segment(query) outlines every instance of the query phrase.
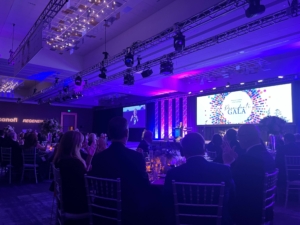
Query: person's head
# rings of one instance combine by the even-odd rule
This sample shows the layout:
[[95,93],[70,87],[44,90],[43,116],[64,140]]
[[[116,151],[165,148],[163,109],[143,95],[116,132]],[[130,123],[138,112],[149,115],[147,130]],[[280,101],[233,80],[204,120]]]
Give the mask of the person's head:
[[231,128],[232,129],[228,129],[226,132],[226,137],[229,142],[236,141],[237,139],[237,132],[236,130]]
[[240,127],[238,131],[238,137],[240,144],[241,148],[246,149],[247,149],[255,145],[261,144],[261,142],[260,135],[258,130],[255,125],[249,124],[245,124]]
[[215,145],[220,146],[222,145],[222,140],[223,142],[222,137],[220,134],[214,134],[212,139],[212,143]]
[[296,142],[300,142],[300,134],[298,133],[297,133],[293,136],[295,136]]
[[116,117],[112,119],[111,119],[108,126],[108,134],[110,139],[114,142],[121,142],[125,144],[127,142],[129,134],[128,123],[126,119],[122,117]]
[[24,148],[27,148],[25,149],[36,147],[38,143],[38,138],[35,132],[31,132],[29,133],[25,136],[24,143]]
[[0,137],[4,137],[4,131],[2,130],[0,130]]
[[204,155],[205,151],[205,141],[203,137],[198,133],[189,133],[181,140],[182,152],[182,153],[186,158],[197,155]]
[[92,143],[96,143],[97,138],[96,135],[97,134],[92,133],[90,134],[89,134],[88,139],[88,143],[89,147]]
[[84,163],[80,155],[80,151],[82,144],[83,140],[83,136],[80,132],[74,131],[67,131],[62,137],[57,150],[54,157],[54,163],[57,163],[60,159],[65,158],[72,157],[77,158],[80,160]]
[[144,134],[143,139],[149,143],[153,142],[152,141],[153,133],[151,131],[147,130],[144,132]]
[[10,131],[7,135],[8,138],[14,141],[18,140],[17,139],[17,136],[15,132],[14,131]]
[[287,144],[293,143],[296,142],[296,139],[294,134],[290,133],[286,133],[284,136],[284,143]]

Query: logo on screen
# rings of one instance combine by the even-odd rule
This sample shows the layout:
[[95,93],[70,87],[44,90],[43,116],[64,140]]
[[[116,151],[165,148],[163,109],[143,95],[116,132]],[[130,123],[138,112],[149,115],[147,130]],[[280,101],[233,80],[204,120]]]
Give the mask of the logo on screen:
[[249,95],[246,92],[240,91],[236,92],[233,92],[226,96],[223,102],[222,107],[222,112],[224,116],[229,123],[236,124],[243,123],[251,114],[252,109],[253,105],[252,100]]

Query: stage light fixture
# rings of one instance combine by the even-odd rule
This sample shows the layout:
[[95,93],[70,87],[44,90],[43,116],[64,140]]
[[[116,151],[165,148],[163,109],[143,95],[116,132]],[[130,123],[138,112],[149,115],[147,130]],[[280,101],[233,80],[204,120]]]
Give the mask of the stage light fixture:
[[79,76],[78,75],[75,79],[75,85],[77,86],[81,86],[82,82],[82,78]]
[[21,103],[21,98],[18,98],[17,101],[18,104]]
[[189,96],[192,92],[188,92]]
[[124,75],[124,85],[133,85],[134,83],[134,76],[130,73],[128,73]]
[[63,89],[63,90],[66,94],[69,90],[69,86],[64,86]]
[[263,82],[263,80],[258,80],[258,84],[259,83]]
[[55,79],[55,85],[58,84],[59,78],[57,76]]
[[240,83],[240,85],[244,85],[246,83],[241,82],[243,83]]
[[100,72],[99,77],[103,79],[106,79],[107,75],[106,76],[107,69],[104,67],[103,66],[100,70]]
[[160,64],[160,74],[168,75],[173,74],[173,62],[170,60],[165,60],[167,61],[162,61]]
[[279,80],[280,79],[284,78],[284,76],[278,76]]
[[213,87],[215,88],[211,88],[214,90],[216,90],[216,87]]
[[33,91],[33,95],[36,94],[37,90],[37,88],[34,88]]
[[247,8],[245,12],[247,18],[251,18],[255,16],[259,15],[265,12],[266,8],[265,6],[260,4],[260,0],[248,0],[249,4],[248,10]]
[[128,67],[132,67],[134,64],[134,55],[133,51],[131,47],[128,47],[126,51],[125,57],[124,61],[126,66]]
[[181,31],[178,31],[176,35],[174,37],[174,47],[176,51],[182,51],[185,47],[185,37],[182,33]]
[[227,84],[225,87],[228,88],[230,87],[230,83],[228,81]]
[[153,70],[150,68],[148,68],[144,70],[141,74],[143,78],[146,78],[152,75],[153,74]]
[[202,91],[204,90],[200,90],[200,93],[204,92]]

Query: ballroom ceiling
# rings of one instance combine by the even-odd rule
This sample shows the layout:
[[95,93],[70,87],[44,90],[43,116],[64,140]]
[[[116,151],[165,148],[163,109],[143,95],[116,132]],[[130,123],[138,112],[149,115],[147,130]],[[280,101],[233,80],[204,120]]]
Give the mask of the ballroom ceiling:
[[[258,81],[267,83],[269,79],[294,75],[296,80],[300,74],[300,16],[292,16],[292,13],[284,13],[288,16],[283,17],[275,12],[292,12],[287,0],[262,0],[261,4],[266,5],[266,10],[263,14],[250,18],[246,18],[245,13],[248,3],[239,7],[232,7],[230,12],[220,15],[215,12],[216,8],[211,7],[226,1],[214,0],[209,1],[191,0],[187,1],[183,0],[127,0],[111,1],[112,8],[105,17],[100,15],[99,23],[89,31],[83,32],[76,24],[72,27],[65,22],[49,24],[43,31],[43,48],[15,75],[13,66],[8,64],[9,51],[12,47],[13,22],[15,23],[14,46],[14,51],[47,5],[48,0],[14,1],[0,0],[0,32],[0,76],[3,82],[12,80],[18,83],[11,92],[1,94],[1,99],[15,101],[19,98],[24,102],[48,103],[49,101],[59,105],[71,105],[81,107],[106,106],[128,104],[150,100],[154,98],[183,94],[202,94],[214,88],[219,92],[229,85]],[[212,10],[203,19],[203,23],[191,29],[185,29],[186,48],[180,53],[174,50],[172,38],[153,41],[155,36],[166,29],[174,27],[175,23],[181,22],[209,8]],[[50,40],[45,38],[45,29],[54,33],[60,38],[66,33],[60,32],[53,32],[52,26],[57,28],[60,24],[64,24],[60,29],[78,29],[82,36],[75,40],[77,44],[60,50],[52,50],[46,42]],[[97,9],[101,12],[100,6],[90,3],[94,0],[70,0],[70,5],[66,4],[53,21],[70,20],[71,17],[64,17],[63,10],[73,10],[73,15],[83,15],[81,21],[96,18]],[[137,51],[134,58],[136,62],[130,73],[135,77],[134,85],[124,85],[123,76],[128,69],[124,63],[123,51],[135,43],[144,43],[145,39],[155,43]],[[173,74],[167,75],[161,75],[159,62],[162,56],[169,56],[172,60],[174,68]],[[109,54],[107,63],[105,63],[107,79],[98,78],[105,49],[105,25],[106,24],[106,50]],[[95,15],[79,14],[80,5],[95,7]],[[150,64],[154,74],[146,78],[141,77],[141,72]],[[82,78],[82,85],[78,86],[74,85],[74,78],[79,74]],[[144,68],[137,68],[137,56],[141,56],[141,64]],[[119,8],[112,7],[118,2]],[[105,23],[104,18],[112,22]],[[170,38],[176,34],[172,31]],[[64,89],[68,85],[68,90]]]

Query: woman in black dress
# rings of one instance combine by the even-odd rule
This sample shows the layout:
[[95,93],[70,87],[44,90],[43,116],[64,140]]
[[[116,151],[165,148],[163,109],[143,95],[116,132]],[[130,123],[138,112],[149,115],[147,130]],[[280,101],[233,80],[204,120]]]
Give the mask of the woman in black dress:
[[81,158],[80,154],[80,150],[82,145],[83,139],[83,135],[76,131],[67,131],[63,136],[59,144],[58,150],[55,154],[53,162],[56,168],[60,169],[61,178],[62,182],[62,196],[64,211],[70,213],[76,214],[87,213],[88,209],[87,198],[86,193],[84,176],[86,173],[86,166],[85,161]]

